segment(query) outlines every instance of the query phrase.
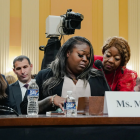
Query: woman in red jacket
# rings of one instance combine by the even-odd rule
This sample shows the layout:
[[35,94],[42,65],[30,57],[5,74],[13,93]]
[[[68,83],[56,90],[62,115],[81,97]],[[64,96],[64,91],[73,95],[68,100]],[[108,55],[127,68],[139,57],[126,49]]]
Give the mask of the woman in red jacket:
[[[121,37],[115,37],[117,36],[113,37],[112,37],[107,40],[102,48],[102,50],[103,56],[95,56],[94,54],[94,61],[97,60],[97,59],[102,61],[104,73],[108,83],[112,91],[134,91],[134,87],[136,84],[137,73],[135,71],[127,69],[126,66],[130,58],[130,47],[128,43],[125,39]],[[96,68],[94,64],[93,67],[97,69],[97,66]]]

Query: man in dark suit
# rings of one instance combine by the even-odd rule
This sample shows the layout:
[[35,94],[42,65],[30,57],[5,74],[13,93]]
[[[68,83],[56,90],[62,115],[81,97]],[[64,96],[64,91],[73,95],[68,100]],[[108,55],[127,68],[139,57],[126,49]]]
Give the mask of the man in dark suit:
[[23,100],[26,92],[27,92],[27,88],[28,86],[31,82],[31,73],[33,66],[30,61],[30,60],[27,56],[21,55],[17,57],[16,57],[13,62],[13,68],[14,66],[13,70],[16,75],[17,75],[18,79],[17,81],[9,86],[9,97],[10,107],[11,107],[15,110],[20,114],[21,114],[20,105],[20,104]]

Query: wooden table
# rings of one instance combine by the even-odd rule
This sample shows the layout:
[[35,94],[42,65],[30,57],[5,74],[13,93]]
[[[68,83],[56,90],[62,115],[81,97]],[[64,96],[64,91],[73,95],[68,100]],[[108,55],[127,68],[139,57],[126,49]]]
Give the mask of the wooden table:
[[0,118],[0,140],[8,140],[6,139],[15,140],[30,140],[39,140],[39,139],[43,140],[60,139],[73,140],[77,139],[81,140],[85,139],[89,140],[92,139],[102,139],[113,140],[117,139],[122,140],[126,139],[129,140],[129,139],[140,140],[140,118],[138,117],[108,117],[107,115],[99,116],[91,116],[79,115],[76,117],[67,117],[63,115],[55,115],[51,116],[39,115],[38,117],[34,117],[32,118],[25,115],[20,115],[22,116],[17,117],[13,115],[6,115],[8,116],[1,115]]

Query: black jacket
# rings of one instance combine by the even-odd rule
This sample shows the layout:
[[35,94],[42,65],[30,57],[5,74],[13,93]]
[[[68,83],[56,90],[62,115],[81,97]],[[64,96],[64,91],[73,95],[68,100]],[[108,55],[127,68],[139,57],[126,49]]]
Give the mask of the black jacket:
[[[99,76],[100,75],[96,75],[92,77],[91,76],[89,80],[88,80],[91,90],[91,96],[104,96],[105,91],[108,91],[108,89],[104,79],[101,75]],[[39,100],[41,100],[47,97],[47,96],[43,94],[43,90],[42,86],[43,82],[53,76],[53,74],[51,70],[52,69],[43,69],[45,70],[41,70],[36,77],[36,83],[38,84],[39,88]],[[64,81],[62,80],[59,85],[58,85],[52,89],[52,95],[58,94],[56,95],[61,96],[63,84]],[[28,113],[27,112],[27,102],[28,104],[27,98],[27,94],[24,98],[23,102],[21,104],[21,112],[24,114]],[[51,110],[47,110],[45,111],[49,111]]]
[[20,86],[18,81],[16,81],[16,82],[10,85],[9,88],[9,99],[10,107],[12,108],[17,112],[19,113],[17,114],[21,114],[20,108],[20,104],[22,101],[22,94]]

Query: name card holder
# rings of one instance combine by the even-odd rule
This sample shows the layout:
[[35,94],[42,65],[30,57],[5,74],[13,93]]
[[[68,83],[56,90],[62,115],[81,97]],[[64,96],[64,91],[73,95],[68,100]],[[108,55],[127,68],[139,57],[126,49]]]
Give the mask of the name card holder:
[[89,115],[87,114],[92,115],[103,115],[103,110],[104,100],[104,96],[93,96],[89,97],[79,97],[78,102],[77,112],[78,114]]

